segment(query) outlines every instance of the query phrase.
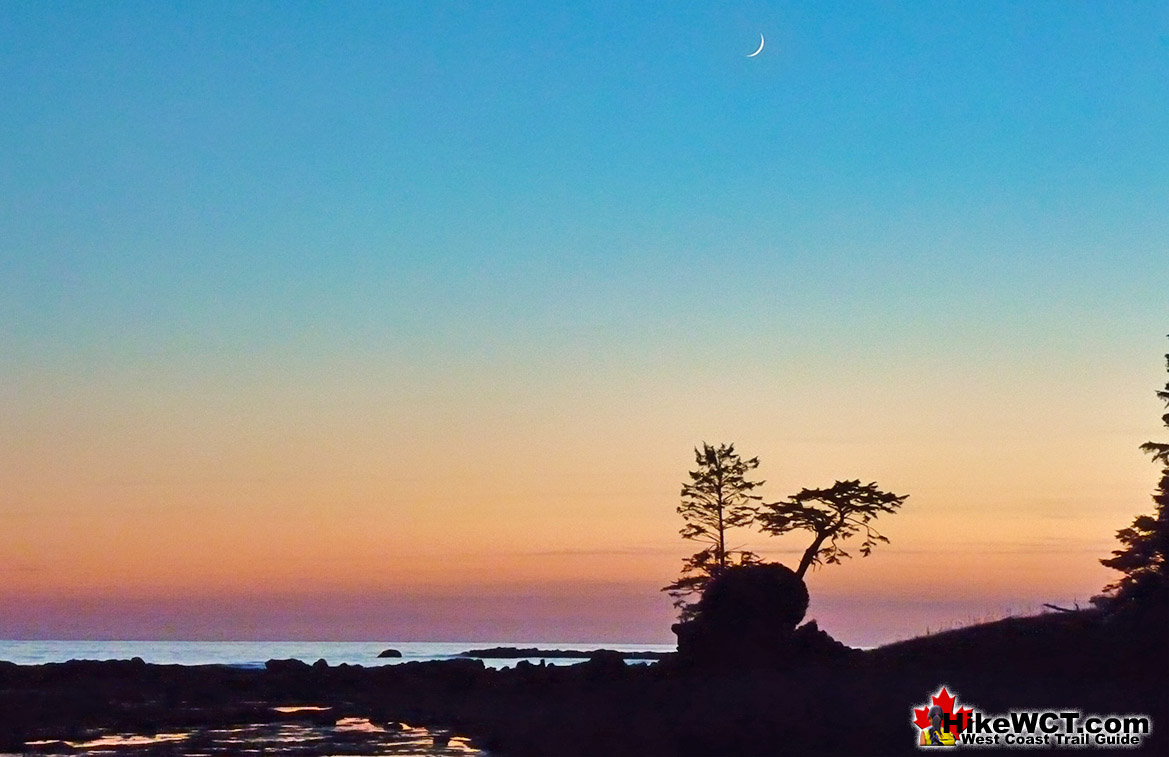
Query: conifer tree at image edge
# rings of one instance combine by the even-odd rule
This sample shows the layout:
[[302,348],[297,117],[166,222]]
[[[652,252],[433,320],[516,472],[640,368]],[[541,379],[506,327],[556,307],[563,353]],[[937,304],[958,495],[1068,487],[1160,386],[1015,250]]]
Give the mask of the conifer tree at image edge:
[[[1138,515],[1129,527],[1119,530],[1116,535],[1123,546],[1113,551],[1113,557],[1100,560],[1102,564],[1123,573],[1119,579],[1105,588],[1104,595],[1093,597],[1092,602],[1105,609],[1116,609],[1131,605],[1153,606],[1163,610],[1169,603],[1169,580],[1166,556],[1169,548],[1169,444],[1149,441],[1141,445],[1140,449],[1162,465],[1161,477],[1157,491],[1153,494],[1154,510],[1152,515]],[[1163,390],[1156,394],[1169,410],[1169,381]],[[1169,429],[1169,411],[1162,416],[1163,424]],[[1165,364],[1169,370],[1169,353]]]

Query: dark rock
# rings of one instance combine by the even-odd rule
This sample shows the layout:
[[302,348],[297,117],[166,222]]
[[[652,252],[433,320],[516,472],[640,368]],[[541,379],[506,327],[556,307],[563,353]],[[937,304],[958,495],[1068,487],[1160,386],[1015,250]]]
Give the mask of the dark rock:
[[400,658],[403,656],[401,652],[397,650],[393,649],[387,649],[378,654],[378,659],[389,658]]
[[[678,637],[678,655],[684,663],[699,665],[710,664],[744,666],[767,664],[790,659],[798,651],[794,641],[794,632],[808,605],[808,593],[803,580],[785,566],[775,563],[731,567],[710,581],[697,607],[697,615],[693,620],[672,626]],[[806,635],[811,640],[816,635],[810,630]]]
[[329,666],[327,662],[324,658],[320,658],[312,666],[313,669],[318,670],[326,670]]
[[597,650],[590,654],[586,664],[599,665],[614,667],[618,664],[624,666],[626,658],[624,654],[611,650]]
[[610,650],[598,650],[581,665],[581,669],[592,677],[614,678],[622,676],[626,672],[627,668],[624,657],[621,653]]
[[790,646],[791,656],[802,661],[821,661],[842,659],[856,654],[860,651],[850,647],[837,640],[820,628],[814,619],[797,628],[790,639]]
[[771,630],[792,631],[805,616],[809,600],[806,584],[792,571],[778,562],[733,567],[725,571],[710,583],[698,605],[700,617],[704,616],[714,623],[757,626],[764,626]]
[[278,673],[285,672],[302,672],[309,669],[309,665],[303,661],[298,659],[270,659],[265,664],[265,669],[270,672],[274,672]]

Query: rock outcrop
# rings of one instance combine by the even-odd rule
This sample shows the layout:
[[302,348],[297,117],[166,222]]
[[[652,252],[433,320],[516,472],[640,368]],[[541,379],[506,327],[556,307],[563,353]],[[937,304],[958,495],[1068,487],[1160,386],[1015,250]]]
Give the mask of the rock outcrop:
[[701,667],[748,667],[792,664],[805,660],[824,660],[846,654],[849,649],[818,628],[814,621],[797,628],[806,613],[809,597],[804,581],[785,566],[774,563],[730,567],[711,580],[698,604],[695,619],[672,626],[678,637],[678,655],[680,664]]

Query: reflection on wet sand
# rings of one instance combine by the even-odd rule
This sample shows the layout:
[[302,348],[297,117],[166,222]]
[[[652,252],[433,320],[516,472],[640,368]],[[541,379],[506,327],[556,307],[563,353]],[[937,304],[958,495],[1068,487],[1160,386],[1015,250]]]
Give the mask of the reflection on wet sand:
[[342,731],[372,733],[385,733],[387,728],[373,724],[369,719],[354,717],[341,718],[336,722],[335,727],[337,731]]
[[297,705],[293,706],[278,706],[270,708],[274,711],[283,714],[292,714],[306,712],[323,712],[331,710],[333,708],[328,706],[306,705]]
[[385,754],[406,757],[452,757],[456,755],[487,755],[482,751],[471,746],[467,738],[453,735],[447,730],[431,730],[395,722],[378,724],[365,717],[350,716],[340,717],[331,723],[320,721],[320,714],[332,708],[313,706],[290,706],[271,708],[282,716],[304,715],[315,719],[288,720],[272,723],[259,723],[227,728],[196,728],[189,731],[148,734],[95,732],[84,741],[42,740],[26,742],[27,753],[33,755],[86,755],[110,757],[221,757],[228,755],[264,755],[268,757],[380,757]]
[[171,742],[182,741],[189,738],[190,734],[186,733],[160,733],[152,736],[138,735],[106,735],[87,741],[79,742],[69,741],[63,742],[76,750],[90,750],[101,749],[105,747],[138,747]]

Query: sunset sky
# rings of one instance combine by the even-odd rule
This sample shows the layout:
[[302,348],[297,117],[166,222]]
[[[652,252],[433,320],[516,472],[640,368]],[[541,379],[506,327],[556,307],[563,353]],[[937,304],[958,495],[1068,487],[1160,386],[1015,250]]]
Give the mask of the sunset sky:
[[[700,442],[728,442],[760,460],[767,500],[854,477],[910,497],[874,556],[810,574],[811,618],[846,643],[871,644],[1053,603],[1084,602],[1115,575],[1098,564],[1136,512],[1148,511],[1158,471],[1137,446],[1166,436],[1154,390],[1164,385],[1169,311],[1169,6],[1162,2],[1062,3],[659,3],[565,9],[545,2],[288,3],[3,2],[0,18],[0,638],[354,639],[671,642],[672,607],[660,589],[697,545],[679,539],[678,491]],[[769,540],[744,532],[737,541],[791,564],[808,539]]]

